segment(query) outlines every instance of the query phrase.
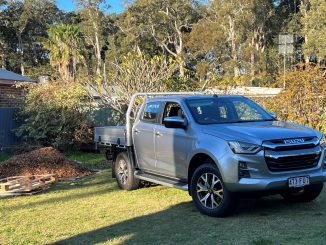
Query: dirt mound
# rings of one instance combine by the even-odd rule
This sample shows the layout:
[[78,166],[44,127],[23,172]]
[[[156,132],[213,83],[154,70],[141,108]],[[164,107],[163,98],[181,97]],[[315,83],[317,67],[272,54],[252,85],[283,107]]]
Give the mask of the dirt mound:
[[3,178],[13,176],[38,175],[49,174],[56,174],[60,178],[68,178],[80,176],[85,176],[91,173],[88,169],[80,166],[76,163],[67,159],[66,157],[57,150],[51,147],[45,147],[30,152],[15,156],[5,161],[0,164],[0,178]]

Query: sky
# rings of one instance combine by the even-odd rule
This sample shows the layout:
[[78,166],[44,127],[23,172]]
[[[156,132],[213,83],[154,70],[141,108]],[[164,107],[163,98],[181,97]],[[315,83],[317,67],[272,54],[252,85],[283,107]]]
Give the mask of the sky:
[[[107,2],[109,3],[111,7],[108,11],[108,13],[121,13],[123,10],[124,9],[123,4],[121,0],[111,0]],[[68,12],[74,10],[74,4],[72,0],[57,0],[57,5],[59,8]]]

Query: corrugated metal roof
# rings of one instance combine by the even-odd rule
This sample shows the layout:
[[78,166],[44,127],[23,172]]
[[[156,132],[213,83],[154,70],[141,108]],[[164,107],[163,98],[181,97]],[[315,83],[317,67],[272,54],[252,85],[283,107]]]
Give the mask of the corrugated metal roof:
[[13,72],[9,71],[5,69],[0,69],[0,82],[7,83],[22,82],[36,82],[33,79],[23,76]]

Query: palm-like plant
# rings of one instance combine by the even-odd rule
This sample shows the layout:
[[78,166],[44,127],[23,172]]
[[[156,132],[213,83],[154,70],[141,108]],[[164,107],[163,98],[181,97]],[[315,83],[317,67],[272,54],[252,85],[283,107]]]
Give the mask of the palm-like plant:
[[83,48],[83,37],[81,32],[78,26],[69,24],[62,24],[58,26],[53,25],[48,27],[48,39],[44,42],[44,46],[50,51],[50,63],[54,68],[58,69],[59,73],[63,79],[76,80],[77,66],[84,63]]

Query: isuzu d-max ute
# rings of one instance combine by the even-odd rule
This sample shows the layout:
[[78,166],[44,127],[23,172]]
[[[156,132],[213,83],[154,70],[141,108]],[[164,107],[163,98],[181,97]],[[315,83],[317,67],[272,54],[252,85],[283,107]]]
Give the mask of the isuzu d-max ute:
[[[223,95],[204,95],[197,93],[157,93],[153,94],[139,93],[132,97],[126,116],[126,126],[108,127],[101,127],[95,128],[95,143],[109,147],[107,157],[113,160],[112,171],[120,188],[127,190],[133,190],[139,188],[142,182],[150,182],[189,191],[195,205],[201,213],[211,216],[223,217],[229,214],[235,207],[239,196],[254,193],[275,193],[280,194],[287,200],[293,202],[308,202],[313,200],[321,193],[326,176],[326,160],[325,153],[326,143],[323,134],[317,131],[294,123],[277,120],[274,114],[268,112],[251,100],[243,96]],[[131,116],[135,101],[139,101],[139,97],[143,97],[143,102],[133,120]]]

